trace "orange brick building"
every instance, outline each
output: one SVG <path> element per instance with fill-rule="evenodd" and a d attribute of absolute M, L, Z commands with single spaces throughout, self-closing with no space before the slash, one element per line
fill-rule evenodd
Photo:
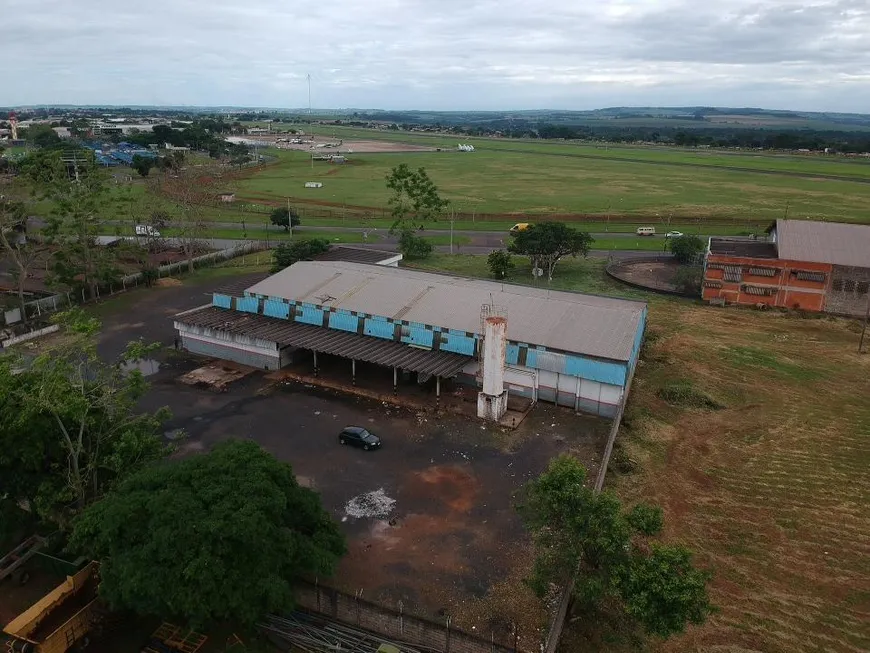
<path fill-rule="evenodd" d="M 870 227 L 858 225 L 789 220 L 779 220 L 768 229 L 768 239 L 761 241 L 731 238 L 711 238 L 705 260 L 702 299 L 711 303 L 777 307 L 851 315 L 865 315 L 870 297 Z"/>

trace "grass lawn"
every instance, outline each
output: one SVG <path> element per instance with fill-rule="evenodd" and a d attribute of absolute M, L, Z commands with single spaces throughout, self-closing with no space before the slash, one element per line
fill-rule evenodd
<path fill-rule="evenodd" d="M 792 314 L 704 306 L 696 302 L 647 295 L 650 307 L 647 337 L 614 460 L 634 461 L 636 471 L 620 473 L 613 464 L 607 485 L 628 502 L 644 500 L 660 504 L 665 510 L 665 539 L 684 543 L 696 552 L 696 562 L 712 570 L 711 597 L 719 610 L 707 623 L 657 647 L 665 651 L 835 651 L 844 653 L 870 650 L 870 482 L 870 402 L 870 356 L 855 353 L 860 329 L 858 322 L 832 318 L 805 318 Z M 589 260 L 560 263 L 553 286 L 641 297 L 621 288 L 601 273 L 602 262 Z M 662 398 L 662 390 L 685 381 L 723 407 L 713 410 L 670 404 Z M 436 256 L 425 267 L 481 277 L 487 274 L 477 258 Z M 590 639 L 578 620 L 565 632 L 562 651 L 602 650 L 603 642 Z M 605 650 L 630 650 L 609 640 Z M 517 280 L 529 279 L 517 269 Z"/>
<path fill-rule="evenodd" d="M 349 163 L 340 167 L 319 161 L 312 170 L 306 152 L 279 151 L 277 163 L 244 173 L 251 175 L 235 181 L 241 200 L 275 202 L 288 198 L 318 215 L 330 217 L 326 205 L 339 215 L 345 207 L 369 207 L 374 219 L 385 219 L 389 194 L 383 181 L 391 168 L 401 163 L 425 167 L 445 198 L 449 199 L 457 212 L 501 214 L 502 229 L 511 219 L 563 214 L 578 216 L 585 214 L 634 216 L 640 222 L 664 225 L 672 216 L 674 226 L 703 225 L 704 220 L 732 221 L 742 230 L 758 229 L 787 213 L 790 217 L 870 222 L 870 184 L 866 183 L 725 169 L 692 164 L 675 166 L 608 157 L 555 156 L 534 150 L 508 150 L 482 147 L 477 153 L 423 152 L 388 154 L 351 154 Z M 870 174 L 870 165 L 843 163 L 846 167 Z M 322 181 L 322 189 L 303 189 L 304 181 Z M 850 177 L 869 178 L 857 173 Z"/>
<path fill-rule="evenodd" d="M 516 266 L 506 282 L 540 286 L 555 289 L 634 298 L 646 297 L 646 293 L 637 291 L 617 282 L 604 274 L 605 259 L 566 258 L 558 263 L 552 283 L 548 283 L 545 279 L 540 279 L 534 284 L 530 265 L 527 258 L 518 256 L 513 259 Z M 487 278 L 491 278 L 485 256 L 440 254 L 436 253 L 424 261 L 403 261 L 403 266 L 432 271 L 448 272 L 462 276 Z"/>

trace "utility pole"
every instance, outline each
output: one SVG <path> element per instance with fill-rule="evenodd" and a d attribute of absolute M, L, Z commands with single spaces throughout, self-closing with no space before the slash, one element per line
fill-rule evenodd
<path fill-rule="evenodd" d="M 288 195 L 287 199 L 288 221 L 288 230 L 290 234 L 290 238 L 292 239 L 293 233 L 292 216 L 290 204 L 290 199 Z"/>
<path fill-rule="evenodd" d="M 450 254 L 453 255 L 453 238 L 454 222 L 455 216 L 454 211 L 451 207 L 450 231 Z"/>
<path fill-rule="evenodd" d="M 308 111 L 309 121 L 310 123 L 311 111 L 311 78 L 310 74 L 307 74 L 308 92 Z"/>

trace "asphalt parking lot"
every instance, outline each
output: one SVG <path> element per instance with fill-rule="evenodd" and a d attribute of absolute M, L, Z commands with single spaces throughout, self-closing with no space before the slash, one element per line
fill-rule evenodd
<path fill-rule="evenodd" d="M 193 455 L 229 438 L 252 439 L 293 467 L 301 482 L 320 492 L 325 507 L 339 521 L 348 537 L 348 553 L 331 583 L 352 593 L 362 590 L 365 597 L 395 607 L 402 600 L 404 610 L 434 616 L 449 614 L 470 619 L 487 614 L 485 603 L 496 585 L 513 584 L 518 592 L 525 591 L 520 580 L 531 564 L 528 542 L 514 509 L 514 494 L 521 484 L 540 473 L 554 455 L 570 450 L 586 463 L 594 479 L 608 426 L 607 422 L 541 403 L 516 431 L 508 432 L 483 423 L 454 416 L 410 412 L 361 398 L 334 394 L 296 383 L 274 384 L 257 371 L 220 393 L 179 383 L 178 376 L 203 362 L 188 356 L 165 353 L 142 407 L 168 406 L 173 414 L 166 433 L 182 428 L 187 436 L 177 441 L 178 455 Z M 99 310 L 105 326 L 100 347 L 107 356 L 119 352 L 127 341 L 140 336 L 172 346 L 172 314 L 206 303 L 211 287 L 227 280 L 154 289 L 108 303 Z M 364 426 L 382 437 L 383 448 L 369 452 L 339 445 L 338 432 L 346 425 Z"/>

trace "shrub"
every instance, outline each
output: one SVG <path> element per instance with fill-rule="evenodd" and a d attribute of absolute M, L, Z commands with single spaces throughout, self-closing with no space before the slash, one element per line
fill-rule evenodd
<path fill-rule="evenodd" d="M 690 235 L 685 235 L 669 239 L 668 246 L 674 257 L 680 264 L 685 265 L 691 264 L 696 262 L 699 256 L 704 250 L 704 242 L 698 236 Z"/>
<path fill-rule="evenodd" d="M 324 239 L 305 239 L 303 240 L 297 240 L 287 243 L 283 243 L 276 248 L 274 254 L 275 264 L 272 271 L 276 272 L 302 260 L 309 260 L 316 256 L 329 250 L 330 244 L 328 240 Z"/>
<path fill-rule="evenodd" d="M 682 267 L 678 269 L 674 277 L 674 284 L 678 291 L 687 295 L 691 295 L 696 296 L 700 294 L 703 275 L 702 267 L 696 266 L 690 267 Z"/>
<path fill-rule="evenodd" d="M 515 264 L 513 263 L 511 254 L 503 250 L 494 250 L 487 256 L 487 265 L 494 278 L 503 279 L 515 268 Z"/>
<path fill-rule="evenodd" d="M 407 259 L 424 259 L 429 257 L 433 251 L 433 247 L 432 243 L 408 230 L 403 230 L 399 240 L 399 249 Z"/>

